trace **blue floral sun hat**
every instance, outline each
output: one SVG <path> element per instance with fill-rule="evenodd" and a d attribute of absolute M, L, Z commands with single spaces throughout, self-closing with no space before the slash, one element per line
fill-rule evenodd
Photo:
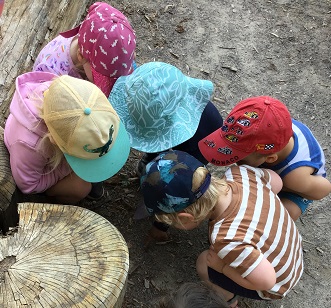
<path fill-rule="evenodd" d="M 163 151 L 171 148 L 184 142 L 192 137 L 197 130 L 202 113 L 210 99 L 213 91 L 213 85 L 211 81 L 197 79 L 186 76 L 177 68 L 169 64 L 161 62 L 151 62 L 139 66 L 131 75 L 119 77 L 114 86 L 108 99 L 118 114 L 124 124 L 129 135 L 131 147 L 138 150 L 151 153 Z"/>

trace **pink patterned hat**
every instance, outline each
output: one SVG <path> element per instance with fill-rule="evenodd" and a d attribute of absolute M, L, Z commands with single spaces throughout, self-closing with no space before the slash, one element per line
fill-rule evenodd
<path fill-rule="evenodd" d="M 90 6 L 87 16 L 79 26 L 71 30 L 61 33 L 61 35 L 68 38 L 78 34 L 78 44 L 83 57 L 90 62 L 93 77 L 93 81 L 104 93 L 108 97 L 113 86 L 118 77 L 128 75 L 133 71 L 134 52 L 136 45 L 136 38 L 135 33 L 126 17 L 118 10 L 106 3 L 102 2 L 97 2 Z"/>

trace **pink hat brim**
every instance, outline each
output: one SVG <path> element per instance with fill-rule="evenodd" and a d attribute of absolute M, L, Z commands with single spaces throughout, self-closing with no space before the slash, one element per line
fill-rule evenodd
<path fill-rule="evenodd" d="M 60 32 L 60 35 L 66 38 L 70 38 L 73 37 L 78 34 L 79 30 L 81 26 L 81 25 L 78 26 L 72 29 L 62 32 Z"/>

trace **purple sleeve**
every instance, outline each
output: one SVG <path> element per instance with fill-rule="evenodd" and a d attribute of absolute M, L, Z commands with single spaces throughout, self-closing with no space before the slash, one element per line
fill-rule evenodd
<path fill-rule="evenodd" d="M 55 74 L 59 76 L 64 75 L 69 75 L 73 71 L 75 72 L 76 70 L 70 56 L 70 46 L 72 38 L 68 39 L 61 36 L 58 36 L 47 44 L 40 52 L 37 57 L 33 66 L 33 71 L 38 71 L 49 72 Z"/>

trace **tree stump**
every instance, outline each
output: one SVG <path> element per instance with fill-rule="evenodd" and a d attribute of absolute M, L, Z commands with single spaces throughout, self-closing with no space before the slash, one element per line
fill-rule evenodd
<path fill-rule="evenodd" d="M 122 236 L 114 226 L 103 217 L 89 210 L 75 206 L 29 203 L 20 203 L 18 207 L 20 219 L 17 231 L 5 237 L 0 238 L 0 308 L 15 307 L 121 307 L 125 291 L 129 264 L 128 248 Z"/>
<path fill-rule="evenodd" d="M 15 80 L 18 75 L 31 70 L 34 60 L 42 47 L 61 32 L 79 24 L 86 12 L 90 4 L 95 1 L 90 0 L 70 1 L 55 1 L 33 0 L 16 1 L 12 0 L 5 0 L 4 5 L 4 9 L 0 18 L 0 123 L 3 128 L 5 119 L 8 115 L 8 110 L 11 99 L 15 89 Z"/>

